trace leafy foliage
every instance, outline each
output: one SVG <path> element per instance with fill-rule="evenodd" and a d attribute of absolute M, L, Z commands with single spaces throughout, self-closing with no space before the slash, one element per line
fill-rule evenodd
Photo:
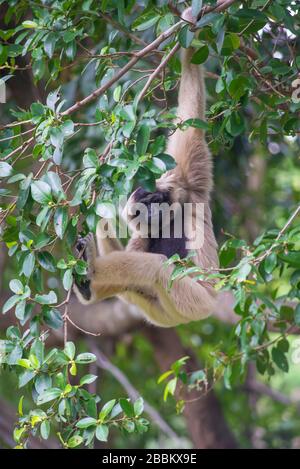
<path fill-rule="evenodd" d="M 110 400 L 103 405 L 100 398 L 84 389 L 97 378 L 89 373 L 78 378 L 78 369 L 96 359 L 86 351 L 76 355 L 74 343 L 66 342 L 63 350 L 45 349 L 45 343 L 52 330 L 64 328 L 66 335 L 69 318 L 67 308 L 74 277 L 86 275 L 86 262 L 73 256 L 72 248 L 78 234 L 95 230 L 97 222 L 106 213 L 106 202 L 116 202 L 119 196 L 128 194 L 138 184 L 151 191 L 158 177 L 175 164 L 165 150 L 167 133 L 192 126 L 205 130 L 212 154 L 223 156 L 224 147 L 233 160 L 237 148 L 272 148 L 285 144 L 285 154 L 290 141 L 299 138 L 299 101 L 297 91 L 300 62 L 297 47 L 299 43 L 299 5 L 288 0 L 235 2 L 224 11 L 214 11 L 216 2 L 192 1 L 195 16 L 207 5 L 212 10 L 199 16 L 195 32 L 186 24 L 181 22 L 167 1 L 114 1 L 76 0 L 39 2 L 10 0 L 0 2 L 5 10 L 4 26 L 0 31 L 0 68 L 7 73 L 8 82 L 20 73 L 22 66 L 31 71 L 37 88 L 47 90 L 41 101 L 34 102 L 25 111 L 10 102 L 6 105 L 6 124 L 0 127 L 1 237 L 13 262 L 6 278 L 11 294 L 2 307 L 3 314 L 15 314 L 18 325 L 9 327 L 0 349 L 2 365 L 17 374 L 19 387 L 31 391 L 32 407 L 28 412 L 23 412 L 22 397 L 19 403 L 19 420 L 14 436 L 18 447 L 24 447 L 30 434 L 39 434 L 46 440 L 54 429 L 64 447 L 91 446 L 94 440 L 106 441 L 113 426 L 127 433 L 147 431 L 148 423 L 142 416 L 143 404 L 141 399 L 133 403 L 126 399 Z M 179 382 L 191 389 L 205 390 L 223 377 L 227 390 L 244 379 L 249 362 L 255 362 L 259 373 L 271 377 L 279 370 L 288 371 L 289 332 L 295 325 L 300 326 L 299 294 L 300 267 L 299 244 L 299 227 L 290 221 L 283 231 L 278 228 L 268 229 L 253 242 L 230 235 L 220 250 L 221 269 L 217 273 L 196 270 L 189 259 L 172 258 L 175 268 L 169 285 L 178 277 L 193 273 L 200 281 L 211 281 L 220 289 L 232 291 L 235 297 L 234 309 L 240 320 L 234 327 L 225 349 L 222 340 L 209 355 L 205 369 L 189 373 L 184 372 L 186 357 L 177 362 L 161 377 L 161 381 L 168 379 L 163 398 L 174 395 Z M 180 58 L 171 55 L 165 72 L 151 80 L 142 98 L 140 94 L 149 75 L 178 41 L 182 47 L 195 46 L 192 63 L 207 65 L 209 98 L 206 123 L 197 118 L 173 124 L 172 94 L 180 76 Z M 163 33 L 168 36 L 162 47 L 141 55 L 125 75 L 124 68 L 144 46 Z M 299 186 L 295 183 L 297 195 L 291 196 L 276 219 L 281 228 L 293 212 L 299 198 Z M 185 403 L 179 399 L 177 410 L 182 411 Z M 273 338 L 270 326 L 279 333 Z M 270 182 L 271 189 L 278 174 Z M 292 166 L 289 175 L 297 170 Z"/>

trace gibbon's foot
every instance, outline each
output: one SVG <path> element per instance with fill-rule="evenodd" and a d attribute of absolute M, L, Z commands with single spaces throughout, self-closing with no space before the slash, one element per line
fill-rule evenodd
<path fill-rule="evenodd" d="M 87 262 L 88 266 L 87 276 L 83 279 L 75 278 L 76 287 L 79 292 L 85 301 L 89 301 L 91 298 L 90 280 L 94 272 L 94 263 L 96 256 L 96 249 L 94 237 L 92 233 L 90 233 L 84 237 L 79 237 L 75 246 L 75 250 L 78 257 L 81 258 Z"/>
<path fill-rule="evenodd" d="M 95 250 L 96 252 L 94 237 L 92 233 L 88 233 L 85 237 L 81 237 L 79 236 L 76 243 L 75 248 L 77 255 L 82 258 L 87 262 L 96 254 Z"/>
<path fill-rule="evenodd" d="M 78 237 L 77 241 L 75 245 L 75 252 L 77 257 L 80 258 L 82 257 L 85 261 L 85 251 L 86 243 L 85 238 L 81 237 Z"/>
<path fill-rule="evenodd" d="M 75 246 L 75 249 L 79 258 L 81 258 L 86 261 L 88 265 L 88 269 L 87 276 L 90 279 L 94 272 L 94 262 L 97 256 L 97 252 L 93 233 L 90 233 L 84 237 L 79 237 Z"/>

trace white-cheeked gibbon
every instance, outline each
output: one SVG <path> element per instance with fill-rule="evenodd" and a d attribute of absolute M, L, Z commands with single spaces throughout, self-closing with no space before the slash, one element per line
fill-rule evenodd
<path fill-rule="evenodd" d="M 176 279 L 170 288 L 169 283 L 170 277 L 174 269 L 174 265 L 166 265 L 166 259 L 177 253 L 182 258 L 186 257 L 189 251 L 186 246 L 190 236 L 186 233 L 180 238 L 160 236 L 154 239 L 132 236 L 125 250 L 117 238 L 102 238 L 98 223 L 97 234 L 97 249 L 92 234 L 78 241 L 77 249 L 82 250 L 88 263 L 88 272 L 86 281 L 75 284 L 74 289 L 79 300 L 85 305 L 116 296 L 138 306 L 149 321 L 164 328 L 205 318 L 215 310 L 217 294 L 211 282 L 195 280 L 192 275 Z M 188 202 L 194 204 L 204 204 L 204 221 L 198 228 L 193 210 L 187 224 L 203 231 L 203 242 L 201 247 L 194 252 L 192 259 L 195 265 L 205 269 L 218 269 L 217 243 L 214 236 L 209 205 L 212 186 L 212 164 L 203 129 L 189 127 L 185 130 L 178 129 L 168 140 L 167 153 L 173 156 L 177 164 L 175 168 L 168 171 L 156 181 L 156 191 L 148 192 L 139 188 L 132 193 L 127 205 L 127 211 L 130 215 L 130 206 L 137 202 L 144 203 L 148 207 L 152 203 L 162 202 L 170 204 L 176 202 L 182 205 Z M 205 88 L 202 67 L 190 63 L 194 50 L 190 48 L 181 50 L 182 72 L 178 102 L 178 120 L 183 122 L 192 118 L 205 119 Z M 189 20 L 189 10 L 184 18 Z"/>

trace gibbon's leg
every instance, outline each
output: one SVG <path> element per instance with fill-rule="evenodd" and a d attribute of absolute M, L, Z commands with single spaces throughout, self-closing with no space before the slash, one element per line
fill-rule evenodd
<path fill-rule="evenodd" d="M 188 277 L 175 281 L 172 288 L 168 291 L 168 284 L 173 267 L 164 265 L 165 257 L 158 254 L 126 252 L 113 252 L 105 256 L 97 258 L 95 262 L 95 273 L 90 282 L 90 302 L 101 300 L 112 296 L 125 294 L 130 301 L 131 294 L 135 295 L 136 288 L 150 288 L 156 295 L 152 302 L 146 298 L 142 301 L 135 301 L 143 310 L 145 314 L 152 322 L 164 326 L 171 326 L 207 317 L 214 310 L 215 300 L 214 290 L 211 286 L 205 287 Z"/>

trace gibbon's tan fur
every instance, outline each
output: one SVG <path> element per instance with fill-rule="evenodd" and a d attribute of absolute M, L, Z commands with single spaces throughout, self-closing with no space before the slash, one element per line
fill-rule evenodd
<path fill-rule="evenodd" d="M 174 266 L 165 266 L 166 256 L 147 251 L 147 239 L 132 238 L 124 251 L 119 241 L 111 238 L 101 239 L 99 223 L 97 230 L 98 257 L 96 257 L 96 249 L 93 239 L 90 235 L 86 247 L 86 254 L 89 264 L 89 280 L 90 298 L 86 301 L 76 285 L 75 291 L 80 301 L 85 304 L 105 299 L 116 295 L 125 300 L 138 306 L 152 323 L 167 327 L 205 318 L 214 311 L 216 303 L 216 293 L 211 282 L 197 281 L 189 276 L 175 280 L 171 288 L 167 288 Z M 217 244 L 214 236 L 209 205 L 212 186 L 212 166 L 210 154 L 205 139 L 204 132 L 200 129 L 191 127 L 183 131 L 178 129 L 169 139 L 167 153 L 172 155 L 176 161 L 177 166 L 163 175 L 156 183 L 157 191 L 169 191 L 172 202 L 204 203 L 204 243 L 193 258 L 195 264 L 204 268 L 218 268 Z M 192 118 L 205 119 L 205 91 L 202 67 L 189 63 L 194 52 L 192 48 L 181 50 L 182 70 L 177 113 L 180 122 Z M 134 192 L 128 202 L 130 212 L 130 205 L 134 200 Z M 193 228 L 195 229 L 196 218 L 192 216 Z"/>

